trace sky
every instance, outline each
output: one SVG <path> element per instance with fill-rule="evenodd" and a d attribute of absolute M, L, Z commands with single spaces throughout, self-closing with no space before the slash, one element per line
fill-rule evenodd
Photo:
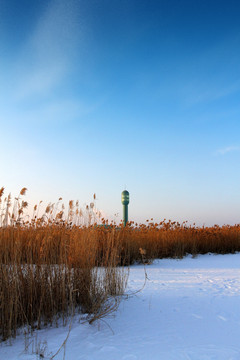
<path fill-rule="evenodd" d="M 118 213 L 117 222 L 122 216 L 121 193 L 125 188 L 130 192 L 129 219 L 140 223 L 151 218 L 158 222 L 165 218 L 180 222 L 186 220 L 197 225 L 230 224 L 240 223 L 240 1 L 170 0 L 0 0 L 0 184 L 15 197 L 23 186 L 28 188 L 27 199 L 31 207 L 40 200 L 46 203 L 55 202 L 61 196 L 65 200 L 79 200 L 81 204 L 89 203 L 96 192 L 97 197 L 97 207 L 110 217 Z"/>

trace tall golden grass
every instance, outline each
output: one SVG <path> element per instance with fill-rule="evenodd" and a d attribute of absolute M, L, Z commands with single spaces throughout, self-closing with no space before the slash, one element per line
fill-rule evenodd
<path fill-rule="evenodd" d="M 125 246 L 127 250 L 129 263 L 142 260 L 141 252 L 139 252 L 139 248 L 144 249 L 144 257 L 149 261 L 158 258 L 181 258 L 188 254 L 195 256 L 199 254 L 213 253 L 220 254 L 234 253 L 240 251 L 240 223 L 233 226 L 227 225 L 221 226 L 215 225 L 211 227 L 206 227 L 188 226 L 186 222 L 182 223 L 182 224 L 168 220 L 158 223 L 148 222 L 148 225 L 142 224 L 136 226 L 130 223 L 128 227 L 123 231 L 125 232 L 124 239 Z"/>
<path fill-rule="evenodd" d="M 16 335 L 18 327 L 25 325 L 32 329 L 56 322 L 61 318 L 64 324 L 66 317 L 73 315 L 77 310 L 83 313 L 92 314 L 93 318 L 105 311 L 109 297 L 122 294 L 126 285 L 127 275 L 121 267 L 117 267 L 119 260 L 118 256 L 119 252 L 117 243 L 113 233 L 88 227 L 82 228 L 75 227 L 70 228 L 66 225 L 27 226 L 21 225 L 0 228 L 0 333 L 3 339 Z"/>
<path fill-rule="evenodd" d="M 27 189 L 23 188 L 12 204 L 10 194 L 3 200 L 4 188 L 0 192 L 0 310 L 0 335 L 3 340 L 11 336 L 15 336 L 19 327 L 26 326 L 30 329 L 39 328 L 48 324 L 58 323 L 61 319 L 65 324 L 68 317 L 74 315 L 77 311 L 89 314 L 90 323 L 112 309 L 108 299 L 117 299 L 119 295 L 123 293 L 127 282 L 127 273 L 121 265 L 128 265 L 137 262 L 149 262 L 156 258 L 175 257 L 180 258 L 188 254 L 196 255 L 210 252 L 224 254 L 240 251 L 240 225 L 204 227 L 188 226 L 186 222 L 180 223 L 165 220 L 159 223 L 147 220 L 147 225 L 130 222 L 126 226 L 113 224 L 107 225 L 107 221 L 102 220 L 101 226 L 91 222 L 93 214 L 87 211 L 88 225 L 80 225 L 83 212 L 79 207 L 78 203 L 69 202 L 69 207 L 65 216 L 63 207 L 59 210 L 59 202 L 55 205 L 49 204 L 42 216 L 38 216 L 39 204 L 34 207 L 32 219 L 27 219 L 25 214 L 28 204 L 23 199 Z"/>
<path fill-rule="evenodd" d="M 21 200 L 26 191 L 24 187 L 12 205 L 10 194 L 0 204 L 1 211 L 0 244 L 0 336 L 4 340 L 12 336 L 16 336 L 18 328 L 25 326 L 30 330 L 49 324 L 57 324 L 60 320 L 64 323 L 77 312 L 87 313 L 90 322 L 113 310 L 118 303 L 118 298 L 124 291 L 127 279 L 127 272 L 122 268 L 117 266 L 119 262 L 119 243 L 112 232 L 108 232 L 104 229 L 98 228 L 94 225 L 80 227 L 72 224 L 73 214 L 73 202 L 69 203 L 67 219 L 63 221 L 64 215 L 63 210 L 53 218 L 52 213 L 56 210 L 53 206 L 48 205 L 43 215 L 39 219 L 35 214 L 31 220 L 24 220 L 24 211 L 27 207 L 27 202 Z M 3 196 L 4 190 L 3 187 L 0 191 L 0 200 Z M 33 210 L 36 214 L 37 207 Z"/>

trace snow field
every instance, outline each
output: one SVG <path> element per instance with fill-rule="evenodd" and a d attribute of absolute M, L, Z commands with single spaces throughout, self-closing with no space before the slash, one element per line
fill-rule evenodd
<path fill-rule="evenodd" d="M 124 297 L 119 308 L 115 314 L 91 325 L 87 323 L 79 324 L 78 319 L 74 319 L 70 335 L 65 348 L 65 360 L 72 360 L 199 360 L 240 360 L 240 254 L 220 255 L 206 254 L 193 259 L 189 256 L 181 260 L 170 259 L 156 260 L 153 264 L 145 266 L 149 280 L 142 291 L 128 297 Z M 28 351 L 24 353 L 24 335 L 19 335 L 9 346 L 6 342 L 0 346 L 0 360 L 32 360 L 40 357 L 34 353 L 33 344 L 39 342 L 40 348 L 47 341 L 47 348 L 44 353 L 44 358 L 48 358 L 58 350 L 68 333 L 68 327 L 59 327 L 40 330 L 29 339 Z M 129 294 L 141 288 L 144 282 L 144 265 L 131 266 L 127 292 Z M 64 349 L 63 348 L 54 359 L 64 359 Z"/>

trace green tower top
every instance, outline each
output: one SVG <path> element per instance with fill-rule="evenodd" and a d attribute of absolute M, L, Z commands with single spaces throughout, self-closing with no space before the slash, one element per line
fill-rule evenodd
<path fill-rule="evenodd" d="M 124 190 L 121 195 L 121 201 L 123 205 L 128 205 L 129 203 L 129 192 L 126 190 Z"/>

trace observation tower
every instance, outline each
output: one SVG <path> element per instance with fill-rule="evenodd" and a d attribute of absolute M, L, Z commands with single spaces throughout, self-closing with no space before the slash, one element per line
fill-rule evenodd
<path fill-rule="evenodd" d="M 128 212 L 129 196 L 129 192 L 126 190 L 124 190 L 121 195 L 121 201 L 123 205 L 123 223 L 125 227 L 128 220 Z"/>

